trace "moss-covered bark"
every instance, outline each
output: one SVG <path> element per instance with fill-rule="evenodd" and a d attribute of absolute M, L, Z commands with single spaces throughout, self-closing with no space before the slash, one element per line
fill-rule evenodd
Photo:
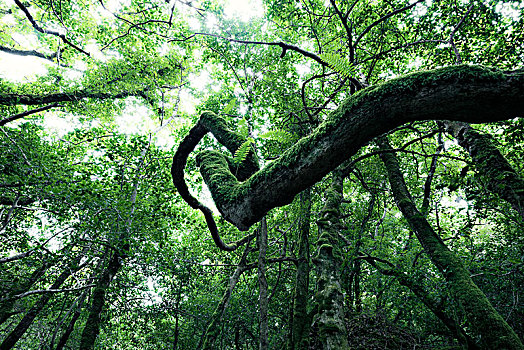
<path fill-rule="evenodd" d="M 110 259 L 106 268 L 102 271 L 98 280 L 96 286 L 93 290 L 91 297 L 91 302 L 88 317 L 81 336 L 79 350 L 89 350 L 94 349 L 96 339 L 100 331 L 101 317 L 106 298 L 106 292 L 113 278 L 120 269 L 122 265 L 121 262 L 123 258 L 118 252 L 114 252 Z"/>
<path fill-rule="evenodd" d="M 317 311 L 313 322 L 318 332 L 318 336 L 315 342 L 317 348 L 329 350 L 348 349 L 347 332 L 344 320 L 344 296 L 340 279 L 340 267 L 341 261 L 338 246 L 338 234 L 343 228 L 340 221 L 340 207 L 342 196 L 343 177 L 336 170 L 333 174 L 332 184 L 325 194 L 326 202 L 321 214 L 321 218 L 318 222 L 319 236 L 317 244 L 318 248 L 317 255 L 314 260 L 317 268 L 317 291 L 315 298 Z"/>
<path fill-rule="evenodd" d="M 74 331 L 75 325 L 81 314 L 82 308 L 83 303 L 88 293 L 84 292 L 81 296 L 77 306 L 69 323 L 68 326 L 60 338 L 54 350 L 63 350 L 66 345 L 72 332 Z"/>
<path fill-rule="evenodd" d="M 265 274 L 266 266 L 266 255 L 268 242 L 267 231 L 267 223 L 265 218 L 262 218 L 260 226 L 257 236 L 257 242 L 259 253 L 257 268 L 259 291 L 259 350 L 267 350 L 269 345 L 268 340 L 268 286 Z"/>
<path fill-rule="evenodd" d="M 449 121 L 443 122 L 446 130 L 456 138 L 458 142 L 471 156 L 473 163 L 480 173 L 486 179 L 488 189 L 508 202 L 519 214 L 524 220 L 524 180 L 509 163 L 500 152 L 496 146 L 495 141 L 491 135 L 484 134 L 474 129 L 468 124 L 463 122 Z"/>
<path fill-rule="evenodd" d="M 469 273 L 458 256 L 451 251 L 434 231 L 425 218 L 415 206 L 405 182 L 396 156 L 392 153 L 384 152 L 380 156 L 385 166 L 395 201 L 398 207 L 403 214 L 427 254 L 445 278 L 452 293 L 463 308 L 472 332 L 480 337 L 482 349 L 524 349 L 523 345 L 513 330 L 493 307 L 485 295 L 475 284 L 472 280 Z M 382 150 L 391 149 L 387 138 L 380 138 L 377 142 Z"/>
<path fill-rule="evenodd" d="M 524 112 L 524 71 L 509 73 L 483 67 L 461 65 L 420 72 L 391 80 L 383 84 L 362 90 L 347 99 L 310 135 L 303 138 L 276 160 L 243 182 L 228 174 L 227 161 L 210 152 L 200 157 L 200 169 L 216 204 L 223 216 L 241 230 L 246 230 L 261 219 L 270 209 L 290 203 L 294 196 L 315 183 L 351 156 L 372 139 L 405 123 L 418 120 L 447 119 L 478 123 L 502 120 L 521 116 Z"/>
<path fill-rule="evenodd" d="M 247 140 L 239 134 L 229 129 L 224 119 L 213 113 L 209 112 L 203 112 L 198 122 L 190 131 L 179 146 L 174 156 L 171 171 L 173 182 L 177 190 L 183 199 L 194 209 L 200 210 L 203 214 L 215 244 L 221 249 L 227 251 L 232 251 L 246 243 L 249 237 L 245 237 L 237 241 L 228 244 L 224 243 L 220 237 L 217 226 L 214 219 L 212 211 L 191 195 L 184 179 L 184 171 L 187 161 L 189 155 L 204 136 L 209 132 L 234 155 L 235 151 Z M 254 152 L 250 150 L 245 160 L 238 165 L 233 163 L 231 157 L 228 157 L 218 152 L 211 152 L 211 154 L 202 153 L 197 161 L 204 162 L 210 157 L 213 162 L 213 171 L 216 175 L 211 175 L 210 183 L 213 187 L 212 191 L 218 196 L 223 195 L 227 191 L 221 189 L 220 181 L 225 180 L 224 185 L 244 180 L 250 176 L 260 168 Z M 226 174 L 227 179 L 221 179 L 222 174 Z"/>
<path fill-rule="evenodd" d="M 311 197 L 310 188 L 301 193 L 299 204 L 299 213 L 300 217 L 297 241 L 298 248 L 297 261 L 296 265 L 297 269 L 295 279 L 295 286 L 293 298 L 293 305 L 290 317 L 290 332 L 287 349 L 291 350 L 303 350 L 308 349 L 308 340 L 307 338 L 311 321 L 307 310 L 308 304 L 309 275 L 310 269 L 309 265 L 310 261 L 309 246 L 310 221 L 311 209 Z"/>

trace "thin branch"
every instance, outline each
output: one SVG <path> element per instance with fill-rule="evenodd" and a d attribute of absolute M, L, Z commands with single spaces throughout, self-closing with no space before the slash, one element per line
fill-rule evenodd
<path fill-rule="evenodd" d="M 386 15 L 375 21 L 367 27 L 364 30 L 357 38 L 354 43 L 354 47 L 357 47 L 358 44 L 363 37 L 365 35 L 372 29 L 377 25 L 381 23 L 394 16 L 395 15 L 410 9 L 416 5 L 425 0 L 419 0 L 411 4 L 400 9 L 398 9 Z"/>
<path fill-rule="evenodd" d="M 17 6 L 23 11 L 27 18 L 31 23 L 34 29 L 44 34 L 48 34 L 59 37 L 65 43 L 82 53 L 91 58 L 90 54 L 68 40 L 65 35 L 60 33 L 56 31 L 43 28 L 37 23 L 28 10 L 21 2 L 20 0 L 14 0 Z"/>
<path fill-rule="evenodd" d="M 26 257 L 34 253 L 36 250 L 41 248 L 45 246 L 48 242 L 59 234 L 64 232 L 70 229 L 71 228 L 66 228 L 66 229 L 58 231 L 44 242 L 30 250 L 13 256 L 2 258 L 0 260 L 0 264 L 1 264 L 21 259 Z"/>
<path fill-rule="evenodd" d="M 0 51 L 2 51 L 11 54 L 21 56 L 32 56 L 42 58 L 50 61 L 54 61 L 52 60 L 57 57 L 58 52 L 55 52 L 51 54 L 46 54 L 39 52 L 35 50 L 22 50 L 11 48 L 1 45 L 0 46 Z"/>
<path fill-rule="evenodd" d="M 473 3 L 468 9 L 466 13 L 455 27 L 451 33 L 449 39 L 449 43 L 452 47 L 454 51 L 456 58 L 456 64 L 462 64 L 462 60 L 460 56 L 460 54 L 456 46 L 454 41 L 454 37 L 459 28 L 460 28 L 469 14 L 473 8 Z"/>
<path fill-rule="evenodd" d="M 20 113 L 14 115 L 1 120 L 0 121 L 0 126 L 4 126 L 6 124 L 16 120 L 27 116 L 33 114 L 48 110 L 52 108 L 58 107 L 61 106 L 57 103 L 54 103 L 49 105 L 38 108 Z"/>
<path fill-rule="evenodd" d="M 29 291 L 24 293 L 18 294 L 8 298 L 0 299 L 0 302 L 5 302 L 3 301 L 18 299 L 23 298 L 30 295 L 38 294 L 59 293 L 68 292 L 86 289 L 89 288 L 97 286 L 94 284 L 90 284 L 85 286 L 73 288 L 59 289 L 53 289 L 37 290 Z"/>
<path fill-rule="evenodd" d="M 226 40 L 230 42 L 234 42 L 244 44 L 262 45 L 271 46 L 277 46 L 283 49 L 282 53 L 280 57 L 284 56 L 287 50 L 293 51 L 297 52 L 306 57 L 310 58 L 314 60 L 318 63 L 325 67 L 329 67 L 329 65 L 323 61 L 319 56 L 311 52 L 302 49 L 294 45 L 289 44 L 282 42 L 275 42 L 255 41 L 235 39 L 229 38 L 222 36 L 214 34 L 198 32 L 191 35 L 181 40 L 185 41 L 197 36 L 205 36 L 214 37 L 220 39 Z M 177 41 L 179 40 L 173 39 L 170 41 Z"/>
<path fill-rule="evenodd" d="M 336 4 L 335 0 L 330 0 L 330 2 L 341 22 L 346 32 L 347 36 L 347 41 L 350 57 L 350 64 L 354 64 L 355 57 L 354 56 L 354 52 L 353 37 L 351 29 L 348 24 L 347 20 L 347 16 L 344 15 L 339 9 Z"/>

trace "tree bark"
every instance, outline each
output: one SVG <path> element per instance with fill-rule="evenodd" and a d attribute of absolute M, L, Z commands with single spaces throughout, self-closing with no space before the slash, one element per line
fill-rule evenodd
<path fill-rule="evenodd" d="M 381 85 L 364 89 L 347 99 L 310 135 L 302 139 L 275 160 L 242 183 L 229 171 L 225 157 L 216 151 L 203 151 L 198 157 L 201 173 L 212 194 L 214 201 L 224 218 L 243 231 L 261 219 L 270 209 L 290 203 L 295 195 L 317 182 L 374 138 L 405 123 L 414 121 L 446 119 L 479 123 L 515 118 L 524 114 L 524 71 L 507 73 L 478 66 L 468 66 L 462 65 L 421 72 L 391 80 Z"/>
<path fill-rule="evenodd" d="M 85 98 L 98 99 L 117 99 L 140 95 L 144 91 L 129 91 L 117 93 L 96 92 L 94 91 L 81 90 L 77 91 L 62 93 L 52 93 L 44 95 L 18 94 L 5 94 L 7 93 L 0 94 L 0 105 L 10 106 L 21 105 L 37 105 L 50 104 L 60 102 L 75 102 Z"/>
<path fill-rule="evenodd" d="M 301 193 L 299 204 L 300 205 L 299 212 L 300 217 L 297 241 L 298 246 L 297 269 L 295 279 L 295 287 L 293 299 L 293 307 L 291 313 L 290 336 L 288 342 L 288 349 L 293 350 L 306 350 L 308 346 L 307 336 L 309 331 L 311 320 L 307 311 L 309 291 L 309 275 L 310 269 L 309 265 L 310 261 L 309 244 L 310 221 L 311 211 L 311 193 L 309 188 Z"/>
<path fill-rule="evenodd" d="M 454 337 L 464 346 L 469 350 L 478 350 L 479 348 L 473 338 L 467 334 L 464 330 L 454 319 L 450 317 L 443 311 L 439 301 L 434 298 L 424 287 L 408 274 L 398 269 L 388 262 L 390 266 L 387 268 L 382 267 L 376 263 L 374 258 L 369 257 L 365 257 L 363 258 L 381 273 L 385 275 L 394 277 L 400 284 L 408 288 L 412 293 L 416 295 L 419 300 L 446 326 Z"/>
<path fill-rule="evenodd" d="M 92 293 L 90 311 L 81 336 L 80 346 L 79 350 L 89 350 L 93 349 L 100 330 L 101 322 L 101 316 L 105 302 L 106 296 L 106 292 L 109 287 L 112 280 L 122 266 L 122 262 L 128 256 L 129 248 L 129 239 L 131 235 L 131 228 L 140 179 L 140 174 L 145 162 L 145 156 L 149 148 L 149 144 L 142 149 L 140 156 L 140 161 L 136 171 L 136 179 L 134 183 L 132 192 L 129 200 L 131 207 L 128 219 L 125 224 L 125 228 L 117 238 L 117 250 L 114 251 L 108 263 L 108 265 L 103 271 Z"/>
<path fill-rule="evenodd" d="M 454 121 L 443 121 L 446 131 L 455 137 L 458 142 L 470 155 L 476 168 L 487 180 L 487 188 L 492 192 L 498 195 L 510 204 L 524 220 L 524 180 L 515 170 L 500 152 L 496 146 L 496 142 L 491 135 L 484 134 L 474 129 L 467 123 Z"/>
<path fill-rule="evenodd" d="M 79 350 L 90 350 L 94 348 L 95 342 L 100 330 L 101 320 L 101 316 L 105 302 L 106 291 L 110 284 L 113 278 L 122 266 L 121 262 L 122 257 L 118 252 L 114 252 L 109 261 L 107 266 L 103 271 L 92 293 L 91 300 L 91 304 L 87 320 L 82 333 L 80 343 Z"/>
<path fill-rule="evenodd" d="M 81 315 L 82 305 L 88 293 L 84 292 L 86 293 L 82 293 L 81 299 L 80 299 L 67 328 L 60 338 L 56 347 L 55 346 L 55 350 L 62 350 L 65 346 L 66 345 L 69 338 L 74 329 L 76 322 L 80 316 Z"/>
<path fill-rule="evenodd" d="M 331 185 L 326 194 L 326 203 L 321 214 L 321 218 L 318 222 L 319 237 L 317 242 L 318 252 L 314 261 L 316 265 L 318 277 L 317 284 L 318 288 L 315 299 L 317 310 L 313 323 L 318 332 L 318 338 L 314 341 L 319 349 L 332 350 L 348 350 L 347 332 L 344 317 L 344 296 L 340 279 L 340 252 L 338 248 L 338 234 L 343 228 L 340 221 L 340 206 L 343 190 L 343 178 L 339 171 L 334 171 Z"/>
<path fill-rule="evenodd" d="M 258 231 L 258 247 L 259 251 L 258 264 L 259 299 L 259 350 L 268 350 L 268 286 L 265 274 L 266 266 L 267 236 L 267 223 L 265 217 L 261 221 L 260 227 Z"/>
<path fill-rule="evenodd" d="M 403 214 L 427 254 L 445 278 L 452 293 L 456 299 L 464 309 L 467 320 L 473 332 L 481 337 L 481 347 L 487 349 L 524 349 L 523 345 L 514 331 L 493 307 L 487 298 L 471 279 L 470 274 L 461 261 L 443 242 L 428 223 L 423 214 L 418 211 L 406 186 L 397 158 L 393 153 L 387 152 L 379 154 L 386 168 L 394 199 L 398 207 Z M 382 150 L 391 149 L 387 138 L 380 138 L 377 142 Z"/>

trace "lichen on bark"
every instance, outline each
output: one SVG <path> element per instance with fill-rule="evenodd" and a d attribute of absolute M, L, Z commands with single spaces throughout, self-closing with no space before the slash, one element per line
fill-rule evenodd
<path fill-rule="evenodd" d="M 347 332 L 344 319 L 344 294 L 340 279 L 340 271 L 341 259 L 338 249 L 338 233 L 343 229 L 339 214 L 342 197 L 343 178 L 339 171 L 334 171 L 331 185 L 325 195 L 325 205 L 321 213 L 321 219 L 317 222 L 319 233 L 317 253 L 314 260 L 317 270 L 317 291 L 315 296 L 316 312 L 313 322 L 314 328 L 318 330 L 318 336 L 315 342 L 320 349 L 341 350 L 348 349 Z"/>

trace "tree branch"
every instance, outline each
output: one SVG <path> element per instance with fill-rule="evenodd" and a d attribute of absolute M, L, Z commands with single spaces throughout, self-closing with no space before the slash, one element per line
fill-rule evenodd
<path fill-rule="evenodd" d="M 464 65 L 419 72 L 389 81 L 381 85 L 365 89 L 350 97 L 338 108 L 310 135 L 302 139 L 267 166 L 242 183 L 224 167 L 225 160 L 212 151 L 205 151 L 199 154 L 200 170 L 218 208 L 224 218 L 243 231 L 261 219 L 270 209 L 291 203 L 295 195 L 322 179 L 328 173 L 354 154 L 363 146 L 376 137 L 408 122 L 425 120 L 448 119 L 479 123 L 515 118 L 524 115 L 524 71 L 508 74 L 500 71 L 479 66 L 468 66 Z"/>
<path fill-rule="evenodd" d="M 1 45 L 0 46 L 0 51 L 2 51 L 11 54 L 21 56 L 32 56 L 41 58 L 52 61 L 57 55 L 57 51 L 51 54 L 46 54 L 39 52 L 35 50 L 20 50 L 11 48 Z"/>
<path fill-rule="evenodd" d="M 57 103 L 53 103 L 53 104 L 45 106 L 31 110 L 20 113 L 14 115 L 1 120 L 0 121 L 0 126 L 4 126 L 6 124 L 29 115 L 37 113 L 48 110 L 52 108 L 58 107 L 60 105 Z"/>
<path fill-rule="evenodd" d="M 23 11 L 27 18 L 30 22 L 35 30 L 44 34 L 48 34 L 59 37 L 62 41 L 76 50 L 84 54 L 90 58 L 90 54 L 68 40 L 65 35 L 53 30 L 46 29 L 41 27 L 34 19 L 26 7 L 22 4 L 20 0 L 14 0 L 17 6 Z"/>
<path fill-rule="evenodd" d="M 57 293 L 61 293 L 74 291 L 81 290 L 93 287 L 95 286 L 94 284 L 90 284 L 88 285 L 74 288 L 56 289 L 34 290 L 19 294 L 9 298 L 0 299 L 0 302 L 3 302 L 7 300 L 10 300 L 23 298 L 30 295 L 38 294 Z"/>
<path fill-rule="evenodd" d="M 419 0 L 411 4 L 400 9 L 395 10 L 375 21 L 365 28 L 363 32 L 359 35 L 355 41 L 353 46 L 356 47 L 360 41 L 369 31 L 382 22 L 383 22 L 392 17 L 395 15 L 408 10 L 424 0 Z"/>
<path fill-rule="evenodd" d="M 144 91 L 128 91 L 117 93 L 96 92 L 84 90 L 79 90 L 81 91 L 62 93 L 52 93 L 45 95 L 17 94 L 0 94 L 0 105 L 12 106 L 17 105 L 37 105 L 62 102 L 72 102 L 87 98 L 96 99 L 116 99 L 139 95 Z"/>

